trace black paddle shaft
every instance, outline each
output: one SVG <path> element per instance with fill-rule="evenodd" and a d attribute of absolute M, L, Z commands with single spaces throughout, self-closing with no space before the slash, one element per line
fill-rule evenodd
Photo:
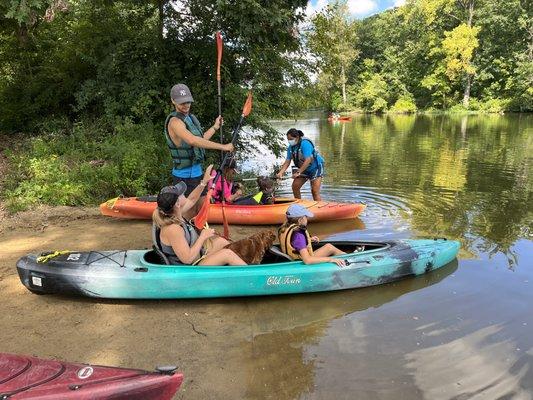
<path fill-rule="evenodd" d="M 226 165 L 230 159 L 230 154 L 231 156 L 232 152 L 227 152 L 224 157 L 219 168 L 211 186 L 213 188 L 215 187 L 216 183 L 220 177 L 221 176 L 221 172 Z M 241 118 L 239 122 L 235 128 L 232 134 L 231 142 L 230 143 L 234 144 L 235 141 L 238 133 L 240 130 L 245 117 L 244 115 L 241 115 Z"/>

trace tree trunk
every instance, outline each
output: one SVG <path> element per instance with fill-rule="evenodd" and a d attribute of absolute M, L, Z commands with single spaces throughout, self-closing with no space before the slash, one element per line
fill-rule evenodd
<path fill-rule="evenodd" d="M 26 25 L 24 23 L 20 25 L 16 31 L 17 39 L 19 44 L 21 48 L 25 48 L 27 46 L 29 34 Z"/>
<path fill-rule="evenodd" d="M 468 108 L 469 104 L 470 93 L 471 89 L 471 85 L 472 75 L 468 74 L 466 76 L 466 80 L 464 92 L 463 101 L 463 106 L 466 108 Z"/>
<path fill-rule="evenodd" d="M 159 36 L 161 40 L 163 39 L 164 23 L 164 4 L 166 0 L 158 0 L 159 21 L 159 25 L 158 28 L 159 32 Z"/>
<path fill-rule="evenodd" d="M 346 92 L 346 86 L 345 69 L 343 64 L 341 67 L 341 76 L 342 90 L 342 94 L 343 102 L 346 106 L 347 101 Z"/>
<path fill-rule="evenodd" d="M 474 0 L 471 0 L 468 5 L 468 20 L 467 22 L 469 27 L 471 27 L 473 22 L 474 8 Z"/>

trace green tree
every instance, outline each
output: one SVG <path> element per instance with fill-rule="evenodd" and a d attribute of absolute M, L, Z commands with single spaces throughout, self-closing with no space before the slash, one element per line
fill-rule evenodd
<path fill-rule="evenodd" d="M 303 80 L 304 73 L 301 67 L 300 43 L 296 28 L 303 19 L 304 0 L 238 2 L 223 0 L 217 2 L 188 0 L 176 4 L 163 0 L 144 2 L 133 0 L 114 2 L 103 0 L 81 0 L 68 2 L 68 12 L 61 12 L 63 3 L 58 0 L 11 0 L 8 6 L 1 6 L 0 66 L 8 72 L 0 78 L 0 114 L 3 128 L 11 130 L 33 129 L 46 118 L 67 116 L 71 121 L 89 116 L 105 116 L 112 126 L 116 119 L 131 118 L 135 121 L 159 121 L 169 108 L 168 90 L 175 81 L 186 81 L 196 94 L 195 112 L 210 119 L 216 114 L 215 56 L 214 31 L 222 30 L 226 43 L 223 68 L 224 102 L 228 123 L 239 115 L 247 84 L 254 87 L 256 98 L 252 122 L 265 125 L 265 118 L 289 113 L 289 82 Z M 27 38 L 27 48 L 20 46 L 14 27 L 28 24 L 34 17 L 38 19 Z"/>
<path fill-rule="evenodd" d="M 465 80 L 464 89 L 463 104 L 465 108 L 468 108 L 470 96 L 472 78 L 476 70 L 472 63 L 473 54 L 475 49 L 479 46 L 479 42 L 477 38 L 480 27 L 472 27 L 463 23 L 449 32 L 445 32 L 445 38 L 441 44 L 445 54 L 446 74 L 450 80 L 454 81 L 461 77 Z"/>
<path fill-rule="evenodd" d="M 312 19 L 312 27 L 307 37 L 309 48 L 314 56 L 317 58 L 317 64 L 321 75 L 319 79 L 324 83 L 325 90 L 329 92 L 334 87 L 340 86 L 342 93 L 342 100 L 345 106 L 347 103 L 347 93 L 346 89 L 347 77 L 347 70 L 357 57 L 360 51 L 356 48 L 357 40 L 356 24 L 348 18 L 349 13 L 347 4 L 345 0 L 339 0 L 328 5 L 323 12 L 316 14 Z"/>

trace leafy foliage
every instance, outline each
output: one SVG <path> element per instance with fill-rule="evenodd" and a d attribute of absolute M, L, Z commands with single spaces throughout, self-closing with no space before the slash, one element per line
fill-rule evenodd
<path fill-rule="evenodd" d="M 357 33 L 354 27 L 354 22 L 348 19 L 349 12 L 346 1 L 337 1 L 336 1 L 327 6 L 324 12 L 318 14 L 312 19 L 313 29 L 308 35 L 308 45 L 310 50 L 317 58 L 317 65 L 321 74 L 320 78 L 322 85 L 322 94 L 324 98 L 328 98 L 330 93 L 337 88 L 342 88 L 342 103 L 344 107 L 347 103 L 346 88 L 346 84 L 347 80 L 346 73 L 352 62 L 357 58 L 359 51 L 356 47 L 357 39 Z"/>
<path fill-rule="evenodd" d="M 445 32 L 445 38 L 442 42 L 442 46 L 445 54 L 446 74 L 451 80 L 454 80 L 463 73 L 470 74 L 475 74 L 475 68 L 472 64 L 474 50 L 479 46 L 479 42 L 477 38 L 479 31 L 479 27 L 470 27 L 465 24 L 461 24 L 449 32 Z"/>
<path fill-rule="evenodd" d="M 165 144 L 159 127 L 150 123 L 134 124 L 128 120 L 116 126 L 115 134 L 110 136 L 101 122 L 94 123 L 86 122 L 74 125 L 69 135 L 59 132 L 45 134 L 26 143 L 25 151 L 12 154 L 10 161 L 13 166 L 7 179 L 5 194 L 8 206 L 13 210 L 20 210 L 37 203 L 60 205 L 86 205 L 121 195 L 139 195 L 152 193 L 168 183 L 170 164 L 167 154 L 163 151 Z"/>
<path fill-rule="evenodd" d="M 37 137 L 26 144 L 27 150 L 12 157 L 13 170 L 4 195 L 16 209 L 37 202 L 59 204 L 86 204 L 98 202 L 110 196 L 141 194 L 156 191 L 169 178 L 170 158 L 162 133 L 162 124 L 171 107 L 169 93 L 173 83 L 184 82 L 191 88 L 195 101 L 193 111 L 204 125 L 210 124 L 218 114 L 215 76 L 216 52 L 214 32 L 221 29 L 225 43 L 222 69 L 223 111 L 227 127 L 233 126 L 239 118 L 248 87 L 254 88 L 254 111 L 246 122 L 266 132 L 258 139 L 275 151 L 281 150 L 278 135 L 268 124 L 268 118 L 294 114 L 295 82 L 306 83 L 306 76 L 297 27 L 304 17 L 303 11 L 306 1 L 228 0 L 143 1 L 71 0 L 10 0 L 0 4 L 0 132 L 30 132 Z M 240 149 L 246 145 L 244 137 L 239 143 Z"/>
<path fill-rule="evenodd" d="M 213 36 L 216 30 L 222 29 L 226 43 L 223 62 L 224 109 L 228 122 L 238 118 L 248 83 L 256 90 L 256 100 L 252 122 L 287 113 L 288 81 L 303 80 L 299 51 L 300 45 L 295 29 L 303 17 L 304 0 L 282 1 L 237 1 L 223 0 L 213 3 L 209 1 L 184 1 L 177 4 L 161 0 L 156 2 L 89 0 L 70 1 L 65 9 L 57 0 L 11 0 L 8 8 L 0 8 L 3 16 L 0 26 L 0 64 L 5 72 L 0 79 L 0 129 L 9 131 L 34 130 L 43 117 L 66 115 L 72 120 L 90 116 L 104 116 L 110 123 L 127 117 L 135 121 L 161 121 L 170 107 L 168 92 L 171 86 L 181 80 L 190 86 L 195 98 L 195 112 L 202 120 L 216 117 L 216 85 L 214 77 L 216 54 Z M 27 20 L 36 20 L 24 41 L 17 32 L 28 24 Z M 52 21 L 45 15 L 54 7 L 58 8 Z"/>
<path fill-rule="evenodd" d="M 520 111 L 533 110 L 533 73 L 533 27 L 530 4 L 522 0 L 503 2 L 496 0 L 408 0 L 404 5 L 349 25 L 350 35 L 343 31 L 342 37 L 354 36 L 358 40 L 351 40 L 352 50 L 358 55 L 347 69 L 348 109 L 361 109 L 371 112 L 392 111 L 411 103 L 406 109 L 448 109 L 477 110 L 485 112 Z M 313 19 L 309 35 L 311 44 L 317 38 L 322 38 L 322 46 L 313 46 L 317 57 L 327 59 L 335 47 L 328 48 L 327 44 L 343 39 L 333 28 L 329 29 L 328 36 L 322 34 L 324 22 L 336 13 L 342 13 L 342 3 L 333 3 L 334 10 L 329 8 Z M 334 108 L 342 108 L 341 102 L 335 101 L 339 72 L 322 70 L 318 77 L 319 86 L 333 94 L 326 103 Z"/>

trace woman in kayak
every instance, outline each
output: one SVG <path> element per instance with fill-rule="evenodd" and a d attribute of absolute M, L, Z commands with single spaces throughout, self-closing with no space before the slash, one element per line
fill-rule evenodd
<path fill-rule="evenodd" d="M 287 133 L 287 137 L 289 144 L 285 161 L 276 176 L 280 179 L 289 166 L 292 160 L 294 163 L 292 178 L 293 178 L 292 190 L 295 198 L 301 198 L 301 188 L 307 180 L 310 180 L 312 196 L 315 201 L 320 201 L 321 197 L 320 193 L 322 178 L 324 171 L 324 161 L 316 149 L 314 145 L 309 139 L 305 138 L 303 132 L 292 127 Z"/>
<path fill-rule="evenodd" d="M 154 224 L 160 229 L 156 233 L 159 237 L 160 249 L 167 257 L 171 264 L 204 265 L 247 265 L 233 250 L 223 248 L 231 242 L 217 235 L 214 229 L 206 228 L 198 234 L 194 226 L 183 218 L 183 214 L 192 208 L 198 200 L 211 175 L 212 164 L 206 170 L 200 183 L 187 198 L 184 194 L 187 189 L 186 183 L 180 182 L 174 186 L 168 186 L 163 188 L 157 196 L 157 206 L 152 215 Z"/>
<path fill-rule="evenodd" d="M 336 263 L 340 267 L 346 266 L 344 260 L 330 257 L 331 256 L 346 254 L 345 252 L 328 243 L 314 251 L 311 244 L 313 242 L 318 243 L 320 239 L 316 236 L 311 236 L 307 230 L 308 217 L 313 217 L 313 214 L 303 206 L 298 204 L 293 204 L 286 210 L 287 221 L 279 228 L 278 233 L 281 248 L 282 252 L 286 254 L 294 260 L 301 260 L 306 264 L 314 264 L 326 262 Z"/>

